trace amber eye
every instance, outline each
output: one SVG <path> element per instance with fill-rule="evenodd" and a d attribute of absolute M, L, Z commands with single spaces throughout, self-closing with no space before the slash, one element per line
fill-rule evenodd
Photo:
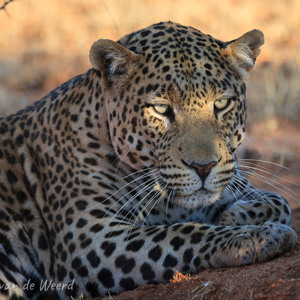
<path fill-rule="evenodd" d="M 215 104 L 215 108 L 218 108 L 216 109 L 221 110 L 225 108 L 229 105 L 230 101 L 230 99 L 223 99 L 215 101 L 214 106 Z"/>
<path fill-rule="evenodd" d="M 162 104 L 156 104 L 154 105 L 153 106 L 153 107 L 156 113 L 158 113 L 162 115 L 166 115 L 170 110 L 170 107 L 168 105 Z"/>

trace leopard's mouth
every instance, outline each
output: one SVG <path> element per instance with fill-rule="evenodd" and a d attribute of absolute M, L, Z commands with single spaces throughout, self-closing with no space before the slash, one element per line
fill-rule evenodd
<path fill-rule="evenodd" d="M 212 192 L 204 188 L 202 188 L 189 195 L 184 195 L 176 194 L 175 192 L 175 195 L 173 199 L 174 203 L 182 207 L 189 208 L 194 208 L 199 207 L 206 206 L 215 202 L 218 200 L 221 193 L 219 192 Z"/>
<path fill-rule="evenodd" d="M 184 192 L 179 189 L 173 189 L 169 188 L 165 189 L 164 190 L 158 182 L 154 187 L 155 190 L 160 192 L 161 199 L 167 199 L 173 203 L 177 204 L 179 206 L 186 208 L 194 208 L 204 206 L 206 206 L 215 202 L 219 199 L 221 192 L 218 191 L 216 192 L 211 191 L 203 187 L 195 191 L 188 193 Z"/>

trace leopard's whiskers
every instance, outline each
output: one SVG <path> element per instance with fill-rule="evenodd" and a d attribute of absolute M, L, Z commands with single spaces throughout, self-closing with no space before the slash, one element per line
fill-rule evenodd
<path fill-rule="evenodd" d="M 231 186 L 228 184 L 229 185 L 225 186 L 225 190 L 226 190 L 231 194 L 233 195 L 236 201 L 238 201 L 237 197 Z M 245 197 L 244 196 L 240 191 L 241 190 L 237 189 L 241 196 L 241 197 Z"/>
<path fill-rule="evenodd" d="M 125 202 L 114 215 L 112 218 L 112 219 L 118 215 L 120 211 L 121 211 L 127 206 L 131 204 L 138 196 L 142 194 L 147 190 L 152 188 L 156 182 L 158 177 L 158 175 L 155 176 L 157 177 L 152 177 L 141 184 L 144 185 L 142 189 L 140 190 L 135 194 L 128 200 L 125 199 Z M 114 205 L 110 208 L 108 212 L 116 205 L 120 203 L 122 199 L 126 198 L 126 196 L 130 194 L 135 190 L 141 187 L 141 185 L 139 185 L 122 197 L 116 201 Z M 107 214 L 108 213 L 104 214 L 107 215 Z"/>
<path fill-rule="evenodd" d="M 247 134 L 246 133 L 245 138 L 246 140 L 253 145 L 256 150 L 261 155 L 259 156 L 263 156 L 262 152 L 260 151 L 258 146 L 253 142 Z"/>
<path fill-rule="evenodd" d="M 297 184 L 286 179 L 278 175 L 273 173 L 270 169 L 264 168 L 255 164 L 246 162 L 245 164 L 245 162 L 242 164 L 238 163 L 238 166 L 241 171 L 242 169 L 242 168 L 254 170 L 271 175 L 276 178 L 281 179 L 281 180 L 294 185 L 299 186 L 299 184 Z M 255 172 L 255 173 L 259 174 L 256 172 Z"/>
<path fill-rule="evenodd" d="M 129 234 L 129 236 L 132 231 L 134 227 L 135 228 L 137 223 L 139 219 L 147 209 L 148 207 L 157 196 L 161 194 L 161 191 L 157 190 L 153 196 L 149 199 L 139 212 L 139 213 L 136 217 L 134 222 L 131 227 L 131 229 Z M 148 213 L 144 219 L 142 225 L 139 225 L 139 227 L 143 227 L 146 220 L 150 212 L 154 206 L 158 203 L 159 199 L 158 197 L 158 201 L 154 201 L 154 205 L 153 205 Z M 150 194 L 151 194 L 152 191 L 150 191 L 147 196 Z M 142 202 L 139 203 L 142 204 Z"/>
<path fill-rule="evenodd" d="M 173 178 L 173 179 L 170 185 L 172 186 L 170 187 L 172 187 L 166 202 L 166 211 L 165 209 L 166 221 L 168 218 L 168 213 L 169 205 L 171 197 L 171 195 L 173 200 L 174 194 L 175 193 L 173 188 L 173 184 L 175 180 L 175 178 Z M 171 178 L 168 181 L 167 185 L 168 187 Z"/>
<path fill-rule="evenodd" d="M 153 169 L 142 175 L 127 183 L 115 192 L 109 196 L 99 203 L 95 204 L 94 206 L 90 206 L 89 209 L 92 209 L 96 207 L 104 202 L 105 202 L 113 197 L 119 193 L 124 189 L 129 186 L 133 183 L 143 179 L 144 178 L 152 175 L 156 175 L 159 171 L 158 169 L 153 168 Z M 139 185 L 132 190 L 130 191 L 133 191 L 140 187 Z M 97 178 L 97 175 L 94 175 L 93 178 Z M 130 192 L 128 193 L 122 197 L 127 196 Z"/>
<path fill-rule="evenodd" d="M 143 166 L 142 168 L 136 171 L 124 176 L 123 178 L 122 176 L 122 180 L 123 180 L 129 177 L 138 173 L 144 172 L 155 168 L 152 167 L 146 168 L 144 170 Z"/>
<path fill-rule="evenodd" d="M 172 195 L 174 195 L 174 191 L 172 188 L 171 192 L 170 192 L 166 202 L 166 211 L 165 209 L 166 220 L 168 220 L 168 212 L 170 200 L 172 197 L 172 200 L 174 196 Z"/>
<path fill-rule="evenodd" d="M 241 178 L 235 175 L 234 176 L 235 180 L 235 184 L 237 184 L 242 190 L 246 191 L 248 190 L 252 196 L 253 193 L 257 198 L 258 198 L 264 201 L 276 215 L 278 215 L 277 214 L 274 208 L 270 205 L 269 200 L 264 194 L 259 193 L 255 187 L 250 185 L 250 186 L 246 184 L 242 181 L 241 182 Z M 245 198 L 245 195 L 244 197 L 245 201 L 249 200 Z"/>
<path fill-rule="evenodd" d="M 296 199 L 294 196 L 298 195 L 293 191 L 284 185 L 275 180 L 259 174 L 250 170 L 251 171 L 241 170 L 240 170 L 242 174 L 246 175 L 247 176 L 258 180 L 274 188 L 275 189 L 279 190 L 286 195 L 294 199 Z"/>
<path fill-rule="evenodd" d="M 137 226 L 138 222 L 141 222 L 140 217 L 142 217 L 143 213 L 147 210 L 148 207 L 151 203 L 154 198 L 159 194 L 159 191 L 157 191 L 145 204 L 141 209 L 140 208 L 139 214 L 136 215 L 135 218 L 134 222 L 132 223 L 131 228 L 129 234 L 130 235 L 133 229 L 138 226 L 138 227 L 142 228 L 144 224 L 144 222 L 143 221 L 142 225 L 138 225 Z M 147 196 L 150 194 L 151 194 L 152 191 L 150 191 Z M 142 203 L 138 203 L 141 205 L 142 205 Z M 146 218 L 145 216 L 144 220 Z M 131 218 L 132 220 L 132 217 Z"/>
<path fill-rule="evenodd" d="M 243 165 L 248 165 L 258 167 L 267 171 L 271 172 L 273 171 L 269 168 L 267 168 L 267 167 L 260 164 L 248 161 L 244 161 L 243 159 Z M 236 162 L 238 164 L 236 165 L 241 165 L 240 160 L 239 158 Z"/>
<path fill-rule="evenodd" d="M 283 165 L 273 162 L 265 160 L 255 159 L 251 159 L 239 158 L 238 161 L 248 161 L 264 163 L 269 164 L 285 169 L 290 171 L 291 169 Z"/>
<path fill-rule="evenodd" d="M 162 188 L 163 192 L 162 194 L 160 190 L 158 196 L 157 200 L 154 201 L 154 203 L 148 211 L 141 226 L 142 227 L 144 227 L 144 225 L 152 210 L 159 202 L 165 195 L 165 193 L 168 191 L 164 190 L 167 186 L 167 184 L 163 187 Z M 149 200 L 149 205 L 152 201 L 150 202 Z"/>
<path fill-rule="evenodd" d="M 129 222 L 132 218 L 132 213 L 133 209 L 135 214 L 139 208 L 142 204 L 143 202 L 148 196 L 152 192 L 153 188 L 156 183 L 158 178 L 159 178 L 159 175 L 155 176 L 157 177 L 151 178 L 151 179 L 150 183 L 140 191 L 134 195 L 120 208 L 116 214 L 117 215 L 119 211 L 120 211 L 123 209 L 135 199 L 146 191 L 150 189 L 150 191 L 140 200 L 132 207 L 130 209 L 127 213 L 122 219 L 121 222 L 125 219 L 127 218 L 127 216 L 131 214 L 131 219 L 130 217 Z"/>
<path fill-rule="evenodd" d="M 130 151 L 129 148 L 126 153 L 121 157 L 117 165 L 115 170 L 114 175 L 115 180 L 116 180 L 116 176 L 118 171 L 121 164 L 124 160 Z"/>

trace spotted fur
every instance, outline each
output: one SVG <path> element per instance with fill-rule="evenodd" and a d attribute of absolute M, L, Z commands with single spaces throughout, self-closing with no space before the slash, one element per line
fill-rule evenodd
<path fill-rule="evenodd" d="M 196 272 L 201 267 L 213 267 L 238 266 L 268 260 L 291 249 L 295 244 L 296 236 L 291 227 L 291 211 L 286 201 L 279 195 L 258 190 L 251 186 L 238 170 L 234 153 L 244 137 L 247 106 L 245 81 L 248 72 L 253 66 L 264 38 L 260 31 L 254 30 L 231 42 L 224 43 L 195 29 L 170 22 L 154 25 L 126 36 L 119 41 L 99 40 L 91 46 L 90 57 L 93 68 L 63 84 L 38 102 L 13 115 L 0 119 L 0 299 L 35 299 L 44 294 L 50 296 L 51 290 L 40 289 L 40 282 L 45 280 L 68 285 L 63 289 L 59 286 L 51 293 L 65 300 L 82 294 L 86 297 L 117 293 L 149 283 L 165 282 L 171 279 L 175 270 L 186 273 Z M 34 289 L 23 288 L 30 281 Z"/>

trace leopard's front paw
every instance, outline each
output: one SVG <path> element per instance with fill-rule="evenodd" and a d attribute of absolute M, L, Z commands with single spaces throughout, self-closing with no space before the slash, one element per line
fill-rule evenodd
<path fill-rule="evenodd" d="M 255 238 L 257 252 L 258 254 L 257 261 L 260 262 L 271 259 L 276 256 L 284 253 L 292 249 L 295 245 L 297 240 L 297 236 L 294 230 L 289 226 L 280 223 L 267 221 L 264 225 L 258 227 L 255 235 L 256 239 Z"/>
<path fill-rule="evenodd" d="M 249 226 L 233 227 L 232 235 L 229 237 L 220 254 L 215 256 L 215 261 L 213 265 L 217 267 L 246 265 L 269 260 L 290 250 L 295 246 L 297 239 L 297 235 L 291 227 L 279 223 L 271 222 L 266 222 L 265 224 L 258 226 Z"/>

